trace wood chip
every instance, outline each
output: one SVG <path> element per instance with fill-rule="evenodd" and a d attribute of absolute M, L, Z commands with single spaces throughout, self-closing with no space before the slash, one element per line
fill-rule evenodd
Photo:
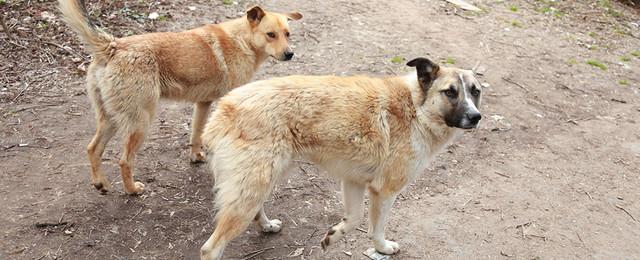
<path fill-rule="evenodd" d="M 481 9 L 463 0 L 444 0 L 459 7 L 464 10 L 475 11 L 481 11 Z"/>

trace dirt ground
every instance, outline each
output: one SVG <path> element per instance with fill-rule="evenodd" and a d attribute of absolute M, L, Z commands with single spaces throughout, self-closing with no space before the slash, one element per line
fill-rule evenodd
<path fill-rule="evenodd" d="M 270 10 L 286 11 L 295 10 L 304 14 L 303 20 L 291 24 L 296 55 L 291 62 L 266 62 L 255 79 L 293 74 L 382 75 L 411 72 L 404 62 L 421 55 L 455 66 L 478 69 L 480 81 L 488 83 L 481 108 L 484 116 L 479 129 L 468 132 L 450 147 L 404 192 L 393 208 L 386 235 L 401 244 L 401 252 L 393 259 L 639 259 L 640 249 L 640 9 L 630 1 L 525 1 L 474 1 L 484 11 L 477 13 L 460 10 L 442 0 L 270 1 L 135 1 L 87 1 L 93 19 L 118 37 L 148 31 L 181 30 L 238 16 L 249 5 L 258 3 Z M 89 168 L 85 150 L 96 126 L 83 83 L 88 54 L 62 22 L 52 1 L 0 1 L 0 9 L 11 34 L 0 34 L 0 259 L 197 259 L 199 249 L 212 231 L 212 178 L 205 165 L 190 165 L 187 150 L 191 108 L 190 104 L 164 102 L 137 161 L 137 178 L 148 186 L 142 197 L 124 195 L 117 167 L 121 140 L 112 141 L 103 158 L 114 190 L 102 196 L 89 184 Z M 227 259 L 364 259 L 362 252 L 372 245 L 365 232 L 355 231 L 324 253 L 318 246 L 327 228 L 342 219 L 339 184 L 311 165 L 305 163 L 278 187 L 266 208 L 269 216 L 283 220 L 284 228 L 279 234 L 265 235 L 254 225 L 230 244 L 225 253 Z M 146 19 L 151 11 L 161 15 L 157 20 Z"/>

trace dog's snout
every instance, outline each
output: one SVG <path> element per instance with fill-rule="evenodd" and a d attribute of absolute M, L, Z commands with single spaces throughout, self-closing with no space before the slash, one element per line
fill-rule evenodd
<path fill-rule="evenodd" d="M 290 51 L 286 51 L 284 54 L 285 60 L 291 60 L 294 55 L 294 53 Z"/>
<path fill-rule="evenodd" d="M 480 121 L 482 117 L 480 113 L 478 112 L 469 112 L 471 113 L 467 113 L 467 118 L 474 124 L 475 124 Z"/>

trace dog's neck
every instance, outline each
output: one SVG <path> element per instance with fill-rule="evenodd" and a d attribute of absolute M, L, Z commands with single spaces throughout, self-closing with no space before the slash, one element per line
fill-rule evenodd
<path fill-rule="evenodd" d="M 254 45 L 252 39 L 252 29 L 246 17 L 241 17 L 218 24 L 228 33 L 231 38 L 235 40 L 237 44 L 241 47 L 248 57 L 254 58 L 254 70 L 257 70 L 260 66 L 267 58 L 268 56 L 264 50 L 255 46 Z"/>
<path fill-rule="evenodd" d="M 432 113 L 427 109 L 428 103 L 423 101 L 426 97 L 418 82 L 417 75 L 413 73 L 402 76 L 402 80 L 409 89 L 411 93 L 414 108 L 416 112 L 416 116 L 412 123 L 412 130 L 422 139 L 431 144 L 430 147 L 436 148 L 429 152 L 434 155 L 451 142 L 456 137 L 462 133 L 462 130 L 456 128 L 448 127 L 442 118 Z"/>

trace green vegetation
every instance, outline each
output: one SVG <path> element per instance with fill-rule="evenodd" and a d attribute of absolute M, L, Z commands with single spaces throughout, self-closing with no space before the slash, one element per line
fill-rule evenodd
<path fill-rule="evenodd" d="M 622 79 L 618 81 L 619 84 L 625 86 L 629 85 L 629 84 L 628 80 L 624 79 Z"/>
<path fill-rule="evenodd" d="M 514 27 L 521 28 L 522 26 L 522 25 L 519 21 L 515 20 L 514 19 L 511 23 L 512 26 Z"/>
<path fill-rule="evenodd" d="M 598 3 L 598 5 L 605 9 L 608 12 L 606 13 L 614 17 L 621 17 L 622 15 L 620 12 L 613 8 L 613 6 L 611 2 L 611 0 L 599 0 Z"/>
<path fill-rule="evenodd" d="M 640 51 L 633 51 L 632 50 L 631 55 L 636 57 L 640 57 Z"/>
<path fill-rule="evenodd" d="M 456 60 L 454 58 L 450 57 L 446 58 L 445 62 L 446 64 L 450 64 L 452 65 L 456 63 Z"/>
<path fill-rule="evenodd" d="M 225 5 L 230 5 L 234 2 L 231 0 L 222 0 L 222 3 Z"/>
<path fill-rule="evenodd" d="M 566 62 L 570 65 L 574 65 L 578 64 L 578 61 L 576 59 L 572 58 L 571 58 Z"/>
<path fill-rule="evenodd" d="M 621 56 L 620 59 L 621 61 L 626 62 L 630 61 L 631 59 L 630 57 L 626 56 Z"/>
<path fill-rule="evenodd" d="M 393 57 L 392 57 L 390 61 L 395 64 L 399 64 L 403 62 L 404 60 L 404 58 L 399 56 L 395 56 Z"/>
<path fill-rule="evenodd" d="M 588 35 L 589 36 L 593 38 L 596 38 L 597 36 L 597 34 L 593 32 L 589 32 Z"/>
<path fill-rule="evenodd" d="M 608 70 L 607 69 L 606 65 L 599 61 L 594 59 L 590 59 L 586 61 L 587 64 L 592 66 L 597 67 L 604 71 Z"/>
<path fill-rule="evenodd" d="M 513 12 L 518 12 L 519 8 L 517 6 L 513 5 L 509 7 L 509 10 Z"/>

